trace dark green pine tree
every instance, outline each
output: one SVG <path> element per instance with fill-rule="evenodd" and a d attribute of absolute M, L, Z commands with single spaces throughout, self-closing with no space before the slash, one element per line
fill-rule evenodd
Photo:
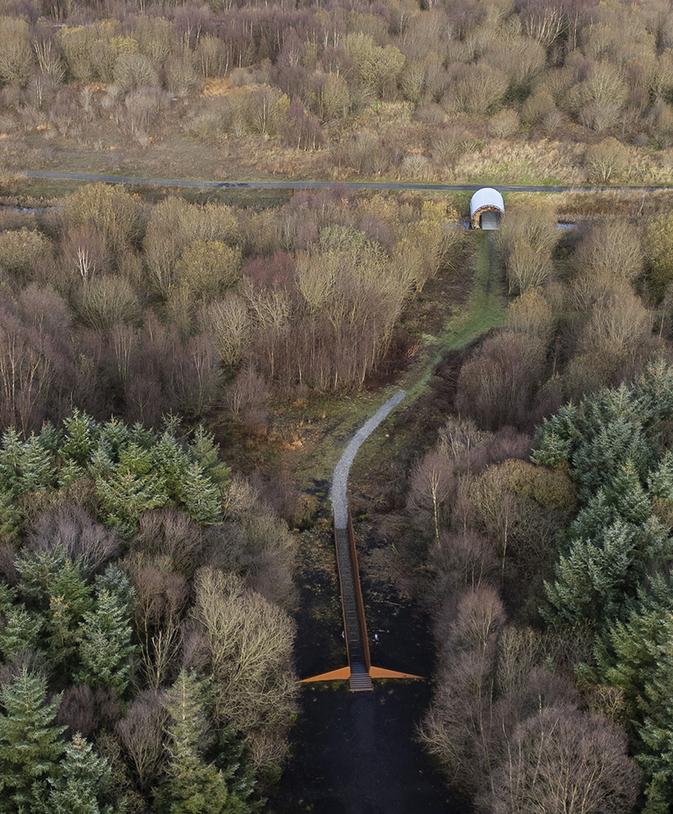
<path fill-rule="evenodd" d="M 155 468 L 160 471 L 165 481 L 168 491 L 174 500 L 179 495 L 180 487 L 186 471 L 190 464 L 190 460 L 185 450 L 170 433 L 164 432 L 152 450 L 152 455 Z"/>
<path fill-rule="evenodd" d="M 92 589 L 87 583 L 78 565 L 67 558 L 59 548 L 48 551 L 26 552 L 17 561 L 17 568 L 21 578 L 19 586 L 20 593 L 38 607 L 44 621 L 47 647 L 51 661 L 56 666 L 66 665 L 76 651 L 79 638 L 79 626 L 84 614 L 92 608 Z"/>
<path fill-rule="evenodd" d="M 45 449 L 54 454 L 58 453 L 64 441 L 63 433 L 50 422 L 49 421 L 44 423 L 38 437 L 40 445 Z"/>
<path fill-rule="evenodd" d="M 573 403 L 561 407 L 555 415 L 544 420 L 542 427 L 538 434 L 532 456 L 532 460 L 539 465 L 555 467 L 568 463 L 573 447 L 580 435 L 578 428 L 578 409 Z"/>
<path fill-rule="evenodd" d="M 247 814 L 248 808 L 240 798 L 229 791 L 223 772 L 215 765 L 203 759 L 203 746 L 208 727 L 203 705 L 203 685 L 194 675 L 182 670 L 172 687 L 166 693 L 165 705 L 169 716 L 166 778 L 158 792 L 155 807 L 158 814 Z"/>
<path fill-rule="evenodd" d="M 63 747 L 60 737 L 65 728 L 55 724 L 55 716 L 58 705 L 58 699 L 47 700 L 46 680 L 43 676 L 32 673 L 24 666 L 13 679 L 4 684 L 0 690 L 0 703 L 4 711 L 0 713 L 0 813 L 5 814 L 40 814 L 45 811 L 44 804 L 48 794 L 50 779 L 58 776 Z"/>
<path fill-rule="evenodd" d="M 626 707 L 626 719 L 631 722 L 631 728 L 642 716 L 645 683 L 655 670 L 661 647 L 670 632 L 670 620 L 673 613 L 673 588 L 666 577 L 657 574 L 646 588 L 641 589 L 637 600 L 631 602 L 624 620 L 615 621 L 596 648 L 597 670 L 603 681 L 622 690 Z"/>
<path fill-rule="evenodd" d="M 135 650 L 132 640 L 132 629 L 127 596 L 127 584 L 120 585 L 119 590 L 113 589 L 108 583 L 97 583 L 95 602 L 92 610 L 84 614 L 79 630 L 79 653 L 81 668 L 79 672 L 79 679 L 93 687 L 100 686 L 113 688 L 121 695 L 125 692 L 130 679 L 132 658 Z"/>
<path fill-rule="evenodd" d="M 571 624 L 588 623 L 595 627 L 604 623 L 606 615 L 611 616 L 623 601 L 636 546 L 635 529 L 622 521 L 615 521 L 595 542 L 582 539 L 573 541 L 567 554 L 561 556 L 556 567 L 556 580 L 552 583 L 544 583 L 549 606 L 541 610 L 548 621 L 559 624 Z"/>
<path fill-rule="evenodd" d="M 138 422 L 135 422 L 129 429 L 129 440 L 148 450 L 157 443 L 157 434 L 154 430 L 149 428 Z"/>
<path fill-rule="evenodd" d="M 23 522 L 23 513 L 18 503 L 16 496 L 11 492 L 0 488 L 0 542 L 13 543 L 18 538 Z"/>
<path fill-rule="evenodd" d="M 643 414 L 648 424 L 654 424 L 653 429 L 657 431 L 656 422 L 663 420 L 668 422 L 673 411 L 673 367 L 664 360 L 661 359 L 648 365 L 643 373 L 636 382 L 635 388 L 639 403 L 643 409 Z"/>
<path fill-rule="evenodd" d="M 604 529 L 614 522 L 616 513 L 614 507 L 608 500 L 604 489 L 600 489 L 580 511 L 570 527 L 569 534 L 571 539 L 593 539 L 600 536 Z"/>
<path fill-rule="evenodd" d="M 644 489 L 633 461 L 627 460 L 620 468 L 607 489 L 607 497 L 621 517 L 627 522 L 637 525 L 645 522 L 651 512 L 651 503 Z"/>
<path fill-rule="evenodd" d="M 219 488 L 209 477 L 205 475 L 201 466 L 197 462 L 188 466 L 184 474 L 179 493 L 180 501 L 192 519 L 202 525 L 214 524 L 222 521 L 221 493 Z"/>
<path fill-rule="evenodd" d="M 10 661 L 25 651 L 38 649 L 43 620 L 38 615 L 21 604 L 15 604 L 2 614 L 0 634 L 0 653 L 4 661 Z"/>
<path fill-rule="evenodd" d="M 587 502 L 598 489 L 609 485 L 627 461 L 631 461 L 639 475 L 644 475 L 649 469 L 652 463 L 652 449 L 644 433 L 641 422 L 636 418 L 628 418 L 621 416 L 605 424 L 599 424 L 591 435 L 582 441 L 573 455 L 572 466 L 574 480 L 577 482 L 580 498 Z"/>
<path fill-rule="evenodd" d="M 206 431 L 202 425 L 198 425 L 194 433 L 190 446 L 191 455 L 203 469 L 205 474 L 212 480 L 221 487 L 226 484 L 230 476 L 230 469 L 219 457 L 219 449 L 214 440 L 214 435 Z"/>
<path fill-rule="evenodd" d="M 230 792 L 244 801 L 250 814 L 263 811 L 265 800 L 257 794 L 258 783 L 253 764 L 244 740 L 236 731 L 232 725 L 225 727 L 218 727 L 207 750 L 206 755 L 223 773 Z"/>
<path fill-rule="evenodd" d="M 29 492 L 50 487 L 54 485 L 56 473 L 56 467 L 54 458 L 51 452 L 40 443 L 39 438 L 33 435 L 25 441 L 23 445 L 20 466 L 21 475 L 18 490 L 22 493 Z"/>
<path fill-rule="evenodd" d="M 117 459 L 119 455 L 120 450 L 130 442 L 131 438 L 131 433 L 127 425 L 122 421 L 114 417 L 100 426 L 98 439 L 113 459 Z"/>
<path fill-rule="evenodd" d="M 63 421 L 64 434 L 65 438 L 60 450 L 61 457 L 65 460 L 72 460 L 81 465 L 87 464 L 97 444 L 98 426 L 95 420 L 85 413 L 75 409 L 72 414 Z"/>
<path fill-rule="evenodd" d="M 77 481 L 87 476 L 84 467 L 71 460 L 63 463 L 58 472 L 57 481 L 58 488 L 67 488 Z"/>
<path fill-rule="evenodd" d="M 139 471 L 132 466 L 127 455 L 126 461 L 117 465 L 109 474 L 96 476 L 96 490 L 102 506 L 106 513 L 105 522 L 127 538 L 132 535 L 137 528 L 140 515 L 145 511 L 165 505 L 169 500 L 164 479 L 156 473 L 149 470 Z"/>
<path fill-rule="evenodd" d="M 648 489 L 650 494 L 657 499 L 673 505 L 673 454 L 670 450 L 665 452 L 655 469 L 650 474 L 648 480 Z"/>
<path fill-rule="evenodd" d="M 10 427 L 3 432 L 0 447 L 0 486 L 4 491 L 15 493 L 18 491 L 21 473 L 20 463 L 23 451 L 23 442 L 18 432 L 14 427 Z"/>
<path fill-rule="evenodd" d="M 671 701 L 673 697 L 673 616 L 669 615 L 666 621 L 667 635 L 658 650 L 656 666 L 645 686 L 643 702 L 643 722 L 637 730 L 644 748 L 637 756 L 639 762 L 649 779 L 646 789 L 647 803 L 644 810 L 650 814 L 673 810 L 673 705 Z"/>
<path fill-rule="evenodd" d="M 114 794 L 111 769 L 107 760 L 95 753 L 92 746 L 79 734 L 75 734 L 71 742 L 66 746 L 58 777 L 50 779 L 51 788 L 48 800 L 48 809 L 51 814 L 121 814 L 119 806 L 113 803 Z"/>
<path fill-rule="evenodd" d="M 77 565 L 66 559 L 64 564 L 49 587 L 48 606 L 46 618 L 47 649 L 52 663 L 59 666 L 67 665 L 78 649 L 81 622 L 86 613 L 90 612 L 93 604 L 91 587 L 87 583 Z"/>

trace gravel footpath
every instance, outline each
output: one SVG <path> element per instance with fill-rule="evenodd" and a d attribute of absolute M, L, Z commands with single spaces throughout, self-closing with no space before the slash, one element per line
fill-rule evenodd
<path fill-rule="evenodd" d="M 330 493 L 330 497 L 333 508 L 335 528 L 342 529 L 347 527 L 348 513 L 348 477 L 351 466 L 361 446 L 373 432 L 393 410 L 406 397 L 406 391 L 400 390 L 384 403 L 353 436 L 346 447 L 334 470 Z"/>

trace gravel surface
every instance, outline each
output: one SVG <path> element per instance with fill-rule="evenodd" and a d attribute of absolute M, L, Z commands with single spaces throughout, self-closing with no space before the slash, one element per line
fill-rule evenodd
<path fill-rule="evenodd" d="M 351 466 L 360 448 L 365 441 L 392 411 L 406 397 L 406 391 L 400 390 L 384 403 L 353 436 L 346 447 L 334 470 L 330 494 L 333 508 L 335 528 L 342 529 L 347 527 L 348 513 L 348 477 Z"/>

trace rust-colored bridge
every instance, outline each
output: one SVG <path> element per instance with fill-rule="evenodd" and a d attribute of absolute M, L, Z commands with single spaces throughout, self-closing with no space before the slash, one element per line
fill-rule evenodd
<path fill-rule="evenodd" d="M 351 515 L 347 504 L 347 486 L 350 467 L 361 445 L 405 396 L 404 391 L 397 391 L 369 420 L 355 435 L 347 446 L 334 472 L 331 495 L 334 513 L 334 535 L 343 619 L 344 637 L 346 645 L 347 666 L 305 679 L 302 683 L 325 681 L 348 680 L 351 691 L 369 691 L 373 690 L 372 679 L 419 679 L 416 675 L 390 670 L 372 665 L 371 661 L 364 603 L 360 579 L 357 550 Z"/>

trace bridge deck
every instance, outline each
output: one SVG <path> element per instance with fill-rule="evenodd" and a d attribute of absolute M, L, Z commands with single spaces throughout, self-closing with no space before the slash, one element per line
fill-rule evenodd
<path fill-rule="evenodd" d="M 357 560 L 355 553 L 351 524 L 346 528 L 335 528 L 335 540 L 344 625 L 344 633 L 350 670 L 350 688 L 354 691 L 371 691 L 373 687 L 369 672 L 370 660 Z"/>

